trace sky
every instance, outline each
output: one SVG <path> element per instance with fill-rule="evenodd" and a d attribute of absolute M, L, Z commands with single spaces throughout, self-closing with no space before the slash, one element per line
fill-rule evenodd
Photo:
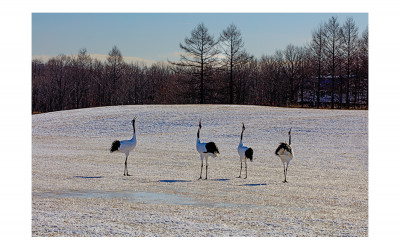
<path fill-rule="evenodd" d="M 235 24 L 240 29 L 245 45 L 245 49 L 252 55 L 258 58 L 264 55 L 270 55 L 279 49 L 283 49 L 290 44 L 301 46 L 310 41 L 312 31 L 322 23 L 326 22 L 333 16 L 337 16 L 340 23 L 344 22 L 347 17 L 352 17 L 355 21 L 360 34 L 368 27 L 368 13 L 32 13 L 32 57 L 44 59 L 62 54 L 70 55 L 77 54 L 81 48 L 86 48 L 88 53 L 104 59 L 113 46 L 116 45 L 126 59 L 139 60 L 150 63 L 159 61 L 178 60 L 181 52 L 179 46 L 197 25 L 203 22 L 211 34 L 217 39 L 222 31 L 231 24 Z"/>

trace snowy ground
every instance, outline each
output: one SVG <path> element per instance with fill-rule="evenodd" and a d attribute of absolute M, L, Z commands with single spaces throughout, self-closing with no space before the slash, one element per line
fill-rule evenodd
<path fill-rule="evenodd" d="M 165 106 L 156 105 L 152 106 L 118 106 L 65 111 L 32 115 L 32 236 L 368 236 L 368 111 L 360 111 L 292 109 L 250 106 L 206 105 L 177 105 Z M 209 160 L 208 180 L 197 180 L 200 174 L 200 158 L 195 147 L 197 129 L 199 117 L 203 126 L 200 136 L 203 142 L 214 141 L 218 146 L 221 154 L 219 158 Z M 137 146 L 128 158 L 129 177 L 123 177 L 125 155 L 108 151 L 114 139 L 124 140 L 132 137 L 131 119 L 136 115 Z M 242 122 L 245 122 L 244 145 L 254 148 L 254 161 L 248 164 L 248 179 L 238 179 L 240 164 L 237 152 Z M 292 127 L 292 144 L 295 156 L 289 166 L 287 183 L 283 183 L 283 167 L 279 158 L 273 154 L 280 141 L 288 141 L 287 132 Z"/>

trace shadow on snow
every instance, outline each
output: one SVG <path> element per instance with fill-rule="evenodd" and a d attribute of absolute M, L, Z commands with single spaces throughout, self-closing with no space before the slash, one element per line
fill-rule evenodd
<path fill-rule="evenodd" d="M 90 179 L 95 179 L 104 178 L 101 176 L 74 176 L 74 178 Z"/>
<path fill-rule="evenodd" d="M 213 181 L 227 181 L 231 179 L 225 179 L 221 178 L 223 179 L 210 179 Z"/>
<path fill-rule="evenodd" d="M 171 183 L 186 182 L 191 182 L 193 181 L 185 180 L 160 180 L 158 182 L 167 183 Z"/>
<path fill-rule="evenodd" d="M 254 184 L 243 184 L 238 186 L 264 186 L 268 185 L 265 183 L 256 183 Z"/>

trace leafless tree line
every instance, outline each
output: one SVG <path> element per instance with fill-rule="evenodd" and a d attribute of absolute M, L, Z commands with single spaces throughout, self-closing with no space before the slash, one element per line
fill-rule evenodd
<path fill-rule="evenodd" d="M 38 60 L 32 60 L 32 112 L 43 112 L 101 106 L 137 104 L 182 104 L 186 103 L 235 104 L 247 104 L 281 106 L 311 106 L 315 107 L 328 106 L 332 108 L 352 108 L 368 106 L 368 33 L 367 29 L 360 34 L 354 21 L 350 16 L 341 26 L 335 16 L 320 25 L 312 32 L 311 42 L 303 46 L 288 45 L 284 50 L 278 50 L 272 55 L 265 55 L 258 59 L 253 57 L 245 50 L 244 43 L 240 30 L 232 23 L 216 38 L 210 34 L 203 23 L 199 24 L 179 46 L 183 51 L 179 62 L 157 63 L 150 66 L 138 63 L 125 63 L 119 49 L 115 45 L 109 53 L 105 62 L 92 58 L 84 48 L 75 56 L 58 55 L 45 62 Z"/>

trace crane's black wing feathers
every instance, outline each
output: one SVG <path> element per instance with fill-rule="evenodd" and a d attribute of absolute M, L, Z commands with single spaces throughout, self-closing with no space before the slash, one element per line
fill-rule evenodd
<path fill-rule="evenodd" d="M 214 154 L 218 153 L 219 155 L 219 151 L 215 143 L 214 142 L 210 142 L 205 145 L 206 149 L 206 152 L 204 153 L 212 153 Z"/>
<path fill-rule="evenodd" d="M 110 152 L 113 152 L 118 150 L 120 146 L 120 142 L 119 140 L 115 140 L 112 144 L 110 150 Z"/>
<path fill-rule="evenodd" d="M 249 159 L 250 159 L 251 162 L 253 159 L 253 152 L 252 148 L 248 148 L 245 152 L 245 157 Z"/>
<path fill-rule="evenodd" d="M 280 144 L 276 150 L 275 153 L 276 155 L 280 155 L 277 153 L 282 149 L 283 149 L 291 153 L 292 152 L 291 147 L 291 146 L 286 143 L 280 143 Z"/>

